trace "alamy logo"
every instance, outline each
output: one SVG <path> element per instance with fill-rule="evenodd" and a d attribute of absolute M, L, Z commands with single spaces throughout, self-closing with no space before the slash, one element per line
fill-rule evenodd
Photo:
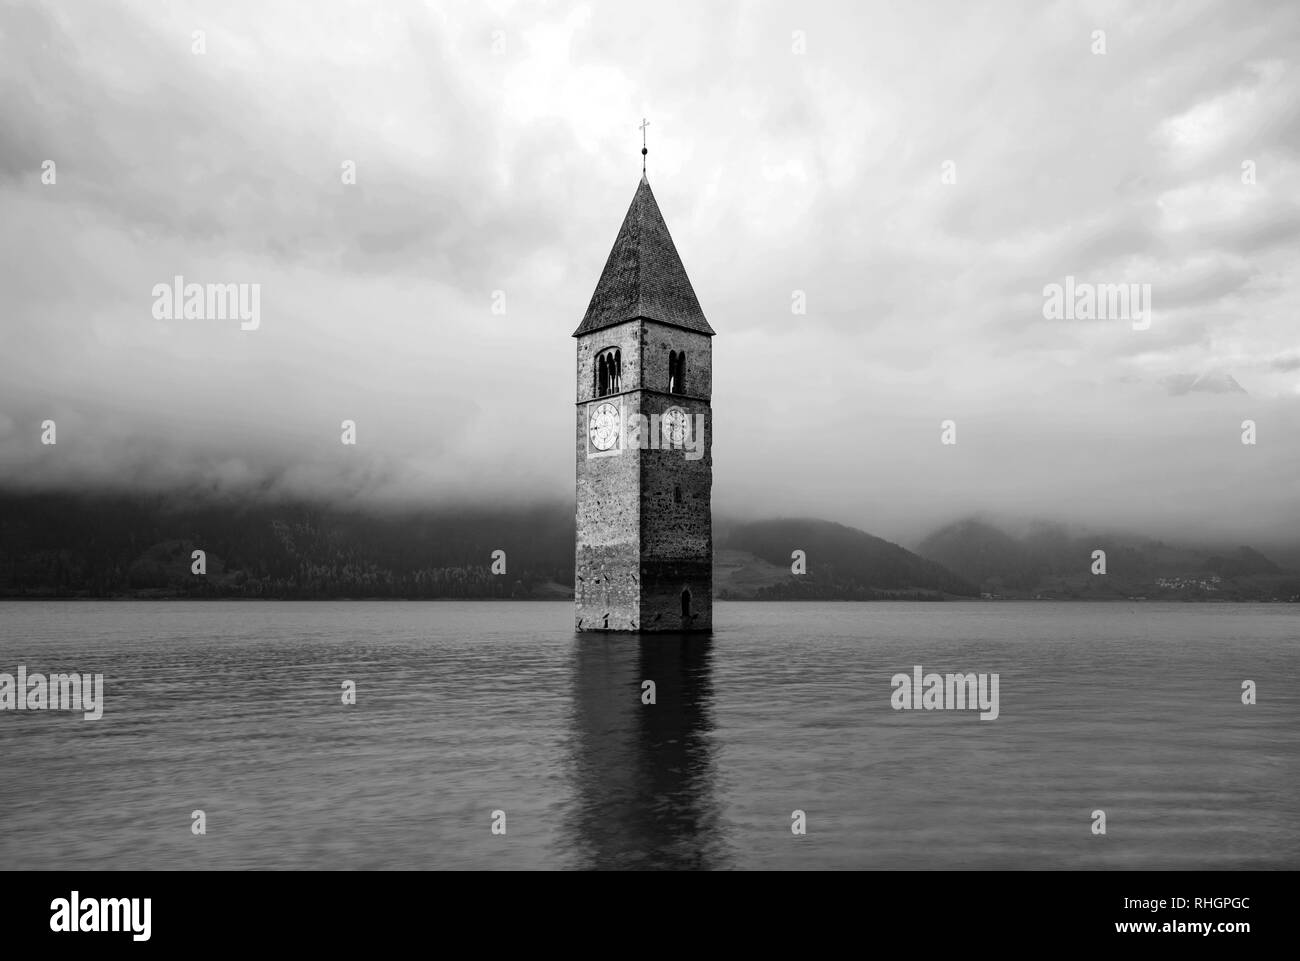
<path fill-rule="evenodd" d="M 52 914 L 50 922 L 51 931 L 62 933 L 95 932 L 131 932 L 135 941 L 149 941 L 151 934 L 151 898 L 121 898 L 81 899 L 78 891 L 73 890 L 69 899 L 57 898 L 50 903 Z"/>
<path fill-rule="evenodd" d="M 97 721 L 103 714 L 103 674 L 53 674 L 48 677 L 39 673 L 28 674 L 25 665 L 19 665 L 16 676 L 0 672 L 0 710 L 82 710 L 84 719 Z"/>
<path fill-rule="evenodd" d="M 183 275 L 176 275 L 171 285 L 163 283 L 156 284 L 151 291 L 154 298 L 152 313 L 154 318 L 160 320 L 194 319 L 205 320 L 240 319 L 242 331 L 256 330 L 260 325 L 260 283 L 241 283 L 213 284 L 184 283 Z"/>
<path fill-rule="evenodd" d="M 999 674 L 946 674 L 930 673 L 923 676 L 921 665 L 915 665 L 911 676 L 902 673 L 894 675 L 891 680 L 891 706 L 895 710 L 981 710 L 980 720 L 995 720 L 999 714 Z"/>
<path fill-rule="evenodd" d="M 628 416 L 628 446 L 646 450 L 683 450 L 686 461 L 700 460 L 704 456 L 706 424 L 704 414 L 695 414 L 693 418 L 677 407 L 662 414 L 656 413 L 647 416 L 638 412 Z"/>
<path fill-rule="evenodd" d="M 1049 320 L 1105 320 L 1110 319 L 1131 320 L 1134 331 L 1150 329 L 1152 317 L 1151 284 L 1107 284 L 1077 283 L 1072 275 L 1067 275 L 1064 285 L 1053 283 L 1043 287 L 1043 317 Z"/>

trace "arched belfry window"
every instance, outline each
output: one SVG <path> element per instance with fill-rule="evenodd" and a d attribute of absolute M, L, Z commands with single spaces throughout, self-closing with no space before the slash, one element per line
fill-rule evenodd
<path fill-rule="evenodd" d="M 595 372 L 596 382 L 596 397 L 619 392 L 621 388 L 621 351 L 616 348 L 610 348 L 598 353 Z"/>
<path fill-rule="evenodd" d="M 685 394 L 685 376 L 686 356 L 685 352 L 670 351 L 669 360 L 669 394 Z"/>

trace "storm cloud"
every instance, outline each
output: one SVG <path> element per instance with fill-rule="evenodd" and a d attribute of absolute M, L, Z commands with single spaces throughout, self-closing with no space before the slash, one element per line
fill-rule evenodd
<path fill-rule="evenodd" d="M 705 313 L 715 331 L 715 510 L 722 514 L 819 515 L 905 541 L 972 510 L 1248 540 L 1300 534 L 1300 157 L 1300 25 L 1290 4 L 968 3 L 366 4 L 327 2 L 17 4 L 0 9 L 0 336 L 0 472 L 9 487 L 182 488 L 419 504 L 570 495 L 573 483 L 574 331 L 641 175 L 639 120 L 648 117 L 648 176 Z M 1114 320 L 1046 320 L 1043 289 L 1066 280 L 1152 286 L 1151 328 Z M 219 319 L 157 319 L 151 290 L 178 277 L 200 284 L 260 284 L 259 328 Z M 357 446 L 339 444 L 341 421 L 356 421 Z M 58 445 L 40 443 L 44 420 L 57 422 Z M 940 444 L 942 421 L 956 421 L 956 445 Z M 1257 423 L 1257 445 L 1240 443 L 1245 419 Z"/>

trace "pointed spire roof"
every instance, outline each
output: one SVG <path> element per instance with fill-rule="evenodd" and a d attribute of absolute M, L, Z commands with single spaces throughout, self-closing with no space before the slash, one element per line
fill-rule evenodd
<path fill-rule="evenodd" d="M 583 320 L 572 336 L 579 336 L 633 319 L 644 318 L 711 336 L 715 334 L 704 316 L 647 180 L 643 175 L 598 282 Z"/>

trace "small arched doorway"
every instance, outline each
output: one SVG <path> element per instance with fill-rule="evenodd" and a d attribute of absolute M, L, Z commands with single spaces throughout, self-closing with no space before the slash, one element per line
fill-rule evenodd
<path fill-rule="evenodd" d="M 691 611 L 690 609 L 692 596 L 689 588 L 684 588 L 681 594 L 680 603 L 681 601 L 681 616 L 684 618 L 691 618 Z"/>

